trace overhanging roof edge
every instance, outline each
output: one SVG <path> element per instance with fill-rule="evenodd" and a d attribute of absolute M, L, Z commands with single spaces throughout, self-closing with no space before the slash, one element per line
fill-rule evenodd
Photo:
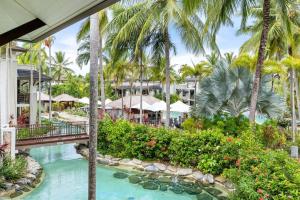
<path fill-rule="evenodd" d="M 49 31 L 35 38 L 31 41 L 27 41 L 30 42 L 37 42 L 46 38 L 63 29 L 79 21 L 84 18 L 93 14 L 101 10 L 106 8 L 119 1 L 120 0 L 104 0 L 98 4 L 74 17 L 63 23 L 58 26 L 55 27 Z"/>

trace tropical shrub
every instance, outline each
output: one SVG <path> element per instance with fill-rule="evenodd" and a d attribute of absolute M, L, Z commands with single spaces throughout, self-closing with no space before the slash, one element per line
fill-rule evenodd
<path fill-rule="evenodd" d="M 181 166 L 197 168 L 206 173 L 218 174 L 222 173 L 224 168 L 232 167 L 235 164 L 237 152 L 239 148 L 239 144 L 235 138 L 226 136 L 218 129 L 200 131 L 193 133 L 175 130 L 171 130 L 163 128 L 155 128 L 143 125 L 130 123 L 124 120 L 119 120 L 115 122 L 107 118 L 100 122 L 98 136 L 98 150 L 102 153 L 124 158 L 137 158 L 143 160 L 157 160 L 170 161 L 170 162 Z"/>
<path fill-rule="evenodd" d="M 229 115 L 229 114 L 224 113 L 220 113 L 218 114 L 213 116 L 208 118 L 209 117 L 193 118 L 195 117 L 189 118 L 182 124 L 183 129 L 188 131 L 191 132 L 195 132 L 198 130 L 219 129 L 224 135 L 233 136 L 239 136 L 242 132 L 247 131 L 250 127 L 249 121 L 246 117 L 242 115 L 235 117 Z"/>
<path fill-rule="evenodd" d="M 22 156 L 17 156 L 15 160 L 11 160 L 10 157 L 5 157 L 3 160 L 2 166 L 0 168 L 0 175 L 2 178 L 3 176 L 5 180 L 14 181 L 23 177 L 26 173 L 27 163 L 26 159 Z"/>

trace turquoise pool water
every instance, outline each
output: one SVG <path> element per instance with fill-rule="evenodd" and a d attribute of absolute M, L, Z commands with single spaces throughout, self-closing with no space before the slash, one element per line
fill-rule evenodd
<path fill-rule="evenodd" d="M 60 145 L 56 146 L 46 147 L 31 149 L 31 155 L 43 165 L 45 176 L 43 183 L 31 193 L 23 198 L 25 200 L 86 200 L 87 198 L 88 162 L 75 152 L 73 145 Z M 130 184 L 127 179 L 117 179 L 113 177 L 113 174 L 120 170 L 116 169 L 99 166 L 97 168 L 97 200 L 197 200 L 196 195 L 189 195 L 185 193 L 181 194 L 176 194 L 171 191 L 164 192 L 157 190 L 153 191 L 144 189 L 139 185 Z"/>

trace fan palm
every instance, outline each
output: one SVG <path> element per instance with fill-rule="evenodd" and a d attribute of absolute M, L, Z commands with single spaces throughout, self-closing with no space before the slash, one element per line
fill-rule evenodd
<path fill-rule="evenodd" d="M 199 31 L 203 26 L 203 24 L 197 15 L 193 13 L 187 14 L 183 6 L 182 1 L 170 0 L 143 0 L 122 12 L 119 13 L 118 17 L 112 20 L 115 23 L 123 23 L 124 25 L 116 35 L 113 43 L 112 48 L 116 49 L 119 43 L 127 41 L 131 38 L 133 33 L 137 35 L 134 51 L 136 56 L 145 43 L 151 48 L 152 56 L 157 62 L 161 61 L 162 55 L 166 58 L 165 66 L 166 65 L 165 71 L 166 81 L 166 104 L 167 102 L 166 126 L 169 126 L 170 112 L 170 52 L 172 45 L 172 39 L 170 35 L 170 26 L 174 27 L 179 32 L 180 37 L 187 49 L 195 53 L 204 52 L 203 45 L 204 41 L 199 32 Z M 128 19 L 126 16 L 132 16 Z"/>
<path fill-rule="evenodd" d="M 208 77 L 204 78 L 200 85 L 201 90 L 197 97 L 195 106 L 192 110 L 193 115 L 197 117 L 207 116 L 209 117 L 220 112 L 227 112 L 234 116 L 238 116 L 249 110 L 249 104 L 251 97 L 251 90 L 253 82 L 252 74 L 247 68 L 239 67 L 232 67 L 224 60 L 220 60 L 216 65 L 212 74 Z M 269 88 L 268 84 L 270 81 L 270 76 L 263 76 L 258 98 L 257 110 L 261 113 L 266 114 L 272 118 L 276 118 L 284 106 L 284 102 L 282 98 L 272 92 Z"/>
<path fill-rule="evenodd" d="M 197 0 L 192 3 L 192 1 L 185 0 L 184 3 L 185 7 L 189 10 L 194 10 L 197 8 L 203 8 L 203 2 L 206 2 L 206 11 L 207 21 L 206 26 L 210 28 L 215 35 L 222 25 L 227 24 L 233 24 L 231 17 L 240 9 L 242 18 L 241 23 L 241 28 L 245 27 L 249 14 L 250 8 L 261 3 L 262 3 L 262 30 L 260 35 L 259 33 L 259 44 L 257 61 L 255 75 L 255 80 L 253 85 L 250 109 L 250 121 L 254 121 L 255 117 L 255 113 L 259 88 L 261 73 L 263 65 L 265 58 L 265 54 L 266 44 L 268 39 L 268 35 L 270 22 L 270 14 L 271 4 L 278 6 L 277 12 L 283 17 L 284 21 L 287 21 L 287 8 L 290 3 L 296 1 L 294 0 L 289 1 L 283 0 L 232 0 L 228 1 L 212 0 L 208 1 L 202 0 Z"/>
<path fill-rule="evenodd" d="M 68 76 L 70 74 L 74 73 L 75 72 L 71 69 L 67 67 L 71 64 L 73 63 L 69 61 L 69 58 L 66 58 L 66 56 L 65 52 L 58 51 L 57 53 L 56 51 L 54 57 L 52 57 L 53 62 L 53 76 L 52 74 L 53 79 L 60 83 L 61 81 L 62 83 L 62 79 L 64 76 Z"/>

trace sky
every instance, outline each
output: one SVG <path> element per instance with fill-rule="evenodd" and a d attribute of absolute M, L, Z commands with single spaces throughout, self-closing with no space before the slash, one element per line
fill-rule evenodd
<path fill-rule="evenodd" d="M 76 23 L 55 34 L 55 39 L 53 47 L 53 52 L 62 51 L 66 53 L 66 57 L 73 63 L 69 67 L 74 70 L 76 74 L 84 75 L 89 72 L 89 66 L 83 66 L 81 70 L 76 63 L 77 51 L 78 45 L 76 41 L 76 35 L 81 25 L 82 21 Z M 233 52 L 235 55 L 238 54 L 240 46 L 246 41 L 248 37 L 243 35 L 237 37 L 236 32 L 238 29 L 240 21 L 240 18 L 236 17 L 233 19 L 234 23 L 234 27 L 222 27 L 217 36 L 217 43 L 222 54 L 226 52 Z M 192 65 L 193 63 L 197 63 L 204 59 L 203 55 L 194 55 L 187 50 L 184 46 L 180 39 L 180 38 L 175 29 L 172 29 L 170 32 L 172 40 L 176 47 L 177 53 L 176 55 L 171 55 L 171 65 L 175 65 L 177 68 L 184 64 Z M 210 53 L 207 50 L 206 53 Z"/>

